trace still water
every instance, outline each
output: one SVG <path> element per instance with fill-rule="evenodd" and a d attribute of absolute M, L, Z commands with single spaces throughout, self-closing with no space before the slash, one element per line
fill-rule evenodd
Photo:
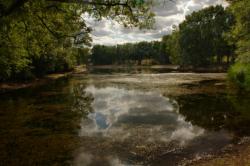
<path fill-rule="evenodd" d="M 21 165 L 25 166 L 42 165 L 102 166 L 149 165 L 175 165 L 182 164 L 186 161 L 208 155 L 220 153 L 222 149 L 233 143 L 237 143 L 239 138 L 250 135 L 250 111 L 249 106 L 250 96 L 229 91 L 225 83 L 225 74 L 216 73 L 212 74 L 186 73 L 135 74 L 117 73 L 104 73 L 100 74 L 76 75 L 70 78 L 57 80 L 44 86 L 24 89 L 0 95 L 0 165 Z"/>

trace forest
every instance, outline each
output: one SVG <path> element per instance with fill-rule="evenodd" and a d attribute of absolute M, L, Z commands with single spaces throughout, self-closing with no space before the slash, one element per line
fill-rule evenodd
<path fill-rule="evenodd" d="M 221 6 L 212 6 L 193 13 L 187 16 L 181 24 L 174 26 L 171 34 L 163 36 L 161 41 L 130 43 L 113 46 L 92 45 L 90 34 L 93 28 L 87 26 L 84 19 L 81 14 L 87 12 L 98 20 L 104 17 L 113 19 L 127 27 L 152 28 L 154 21 L 154 14 L 150 9 L 150 1 L 146 2 L 142 1 L 128 1 L 125 3 L 118 1 L 113 1 L 102 3 L 102 1 L 96 1 L 78 4 L 76 3 L 65 3 L 55 0 L 30 1 L 26 0 L 11 1 L 1 0 L 0 2 L 1 14 L 0 19 L 1 23 L 0 28 L 0 80 L 5 81 L 28 80 L 43 76 L 49 73 L 68 71 L 73 69 L 77 65 L 88 63 L 89 58 L 94 65 L 115 64 L 149 65 L 156 64 L 177 64 L 183 66 L 203 67 L 220 66 L 228 66 L 229 78 L 243 88 L 250 86 L 250 32 L 250 22 L 249 18 L 250 12 L 250 2 L 247 0 L 231 0 L 229 7 L 225 8 Z M 131 8 L 137 8 L 137 12 L 131 12 Z"/>
<path fill-rule="evenodd" d="M 228 65 L 234 62 L 234 54 L 235 45 L 234 43 L 230 44 L 227 38 L 229 32 L 234 22 L 234 18 L 232 14 L 221 6 L 213 6 L 190 14 L 192 15 L 187 16 L 185 21 L 181 23 L 178 27 L 173 27 L 175 28 L 172 34 L 163 36 L 161 41 L 130 43 L 114 46 L 107 46 L 95 45 L 92 50 L 91 59 L 94 65 L 107 64 L 126 64 L 131 63 L 141 65 L 142 60 L 151 60 L 148 64 L 168 64 L 191 65 L 197 67 L 208 67 L 212 65 Z"/>
<path fill-rule="evenodd" d="M 239 86 L 239 87 L 249 89 L 250 83 L 250 60 L 249 62 L 250 54 L 250 37 L 249 31 L 250 27 L 249 19 L 250 11 L 250 2 L 246 0 L 240 0 L 238 1 L 230 1 L 230 6 L 225 9 L 221 6 L 212 6 L 193 13 L 187 16 L 185 20 L 177 26 L 173 26 L 173 32 L 170 34 L 162 37 L 161 41 L 130 43 L 114 46 L 105 46 L 97 45 L 93 47 L 92 51 L 91 60 L 95 65 L 108 64 L 135 64 L 140 65 L 143 60 L 147 61 L 144 64 L 150 65 L 155 64 L 174 64 L 184 66 L 202 67 L 209 68 L 216 66 L 220 66 L 228 68 L 229 78 Z"/>
<path fill-rule="evenodd" d="M 173 33 L 162 37 L 161 41 L 130 43 L 114 46 L 103 46 L 97 45 L 93 47 L 92 52 L 91 59 L 94 64 L 124 64 L 133 62 L 136 64 L 141 65 L 142 60 L 150 60 L 151 64 L 176 64 L 185 66 L 190 65 L 197 67 L 208 67 L 212 65 L 228 65 L 234 62 L 235 57 L 233 56 L 235 45 L 234 43 L 230 44 L 226 36 L 229 36 L 230 30 L 234 22 L 234 18 L 232 14 L 221 6 L 211 6 L 213 7 L 206 8 L 197 12 L 194 12 L 190 15 L 186 17 L 185 21 L 178 26 L 174 27 Z"/>
<path fill-rule="evenodd" d="M 250 26 L 250 0 L 0 0 L 0 166 L 175 166 L 179 165 L 202 166 L 250 166 Z"/>
<path fill-rule="evenodd" d="M 144 28 L 149 27 L 153 21 L 153 14 L 149 9 L 148 4 L 144 4 L 136 1 L 129 1 L 125 3 L 115 1 L 102 3 L 102 1 L 95 1 L 79 3 L 78 1 L 43 0 L 16 0 L 18 1 L 0 0 L 0 7 L 0 64 L 1 68 L 0 73 L 0 81 L 17 80 L 27 80 L 43 76 L 46 74 L 51 73 L 72 70 L 75 66 L 85 62 L 91 45 L 91 40 L 90 36 L 91 28 L 86 25 L 81 13 L 88 13 L 97 20 L 104 17 L 108 17 L 116 20 L 125 26 L 132 26 Z M 138 10 L 136 12 L 131 12 L 132 7 Z"/>
<path fill-rule="evenodd" d="M 92 63 L 95 65 L 105 65 L 118 64 L 137 65 L 141 65 L 146 64 L 150 65 L 155 64 L 169 64 L 169 58 L 165 48 L 165 43 L 157 41 L 152 41 L 154 42 L 141 42 L 132 44 L 132 43 L 123 44 L 114 46 L 110 46 L 98 45 L 93 46 L 92 51 L 90 58 Z"/>

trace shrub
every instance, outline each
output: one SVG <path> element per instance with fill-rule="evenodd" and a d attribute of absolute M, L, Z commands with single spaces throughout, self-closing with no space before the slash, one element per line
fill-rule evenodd
<path fill-rule="evenodd" d="M 229 73 L 229 78 L 241 88 L 248 90 L 250 90 L 250 64 L 238 63 L 235 64 L 230 68 Z"/>

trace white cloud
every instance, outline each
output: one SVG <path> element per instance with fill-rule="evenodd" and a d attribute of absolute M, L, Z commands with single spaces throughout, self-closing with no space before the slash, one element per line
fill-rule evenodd
<path fill-rule="evenodd" d="M 85 14 L 83 14 L 87 24 L 93 28 L 92 36 L 93 40 L 93 44 L 97 44 L 112 45 L 130 42 L 149 41 L 156 40 L 160 40 L 162 36 L 171 33 L 172 27 L 173 25 L 177 25 L 185 19 L 185 15 L 187 15 L 193 12 L 204 8 L 213 5 L 217 5 L 219 4 L 225 6 L 229 5 L 223 0 L 175 0 L 175 2 L 165 0 L 166 1 L 162 2 L 163 0 L 156 0 L 155 6 L 151 9 L 156 13 L 156 18 L 155 29 L 151 30 L 140 30 L 137 28 L 126 28 L 116 22 L 112 20 L 104 19 L 100 21 L 97 21 L 93 18 L 92 18 Z"/>

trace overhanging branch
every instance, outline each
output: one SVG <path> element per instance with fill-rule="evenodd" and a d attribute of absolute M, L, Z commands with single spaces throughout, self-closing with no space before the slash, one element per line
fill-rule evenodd
<path fill-rule="evenodd" d="M 106 6 L 127 6 L 128 4 L 127 2 L 123 3 L 119 2 L 111 2 L 113 1 L 109 2 L 104 2 L 106 1 L 102 2 L 98 2 L 87 0 L 46 0 L 49 1 L 57 2 L 66 3 L 72 3 L 87 4 L 91 5 Z"/>
<path fill-rule="evenodd" d="M 128 3 L 128 1 L 124 2 L 114 2 L 110 1 L 106 2 L 98 2 L 87 0 L 45 0 L 49 2 L 67 3 L 76 3 L 89 5 L 104 6 L 111 6 L 109 7 L 116 6 L 122 6 L 126 7 L 131 8 Z M 0 14 L 0 18 L 6 16 L 10 15 L 11 14 L 15 11 L 22 7 L 25 3 L 29 1 L 30 0 L 14 0 L 14 2 L 6 9 L 1 9 Z"/>

